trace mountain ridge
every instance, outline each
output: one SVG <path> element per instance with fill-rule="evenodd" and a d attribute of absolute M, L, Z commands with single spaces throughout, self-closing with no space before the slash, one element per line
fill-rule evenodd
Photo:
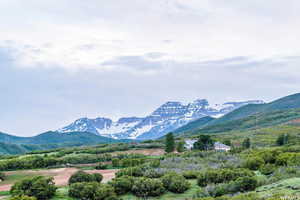
<path fill-rule="evenodd" d="M 241 129 L 242 126 L 249 128 L 253 128 L 253 120 L 252 123 L 252 127 L 250 121 L 254 118 L 260 123 L 265 120 L 274 121 L 266 124 L 272 125 L 280 122 L 284 122 L 286 120 L 281 118 L 291 119 L 299 117 L 298 115 L 300 108 L 300 93 L 296 93 L 276 100 L 269 103 L 256 105 L 254 104 L 250 104 L 239 108 L 227 114 L 220 118 L 212 120 L 203 125 L 201 123 L 196 129 L 194 125 L 192 130 L 187 128 L 183 131 L 177 131 L 179 135 L 184 132 L 188 132 L 197 133 L 195 132 L 204 133 L 214 133 L 223 132 Z M 187 123 L 186 127 L 193 126 Z M 276 116 L 276 118 L 272 118 L 272 114 Z"/>
<path fill-rule="evenodd" d="M 198 99 L 190 103 L 184 104 L 178 101 L 169 101 L 163 104 L 146 117 L 123 117 L 116 121 L 103 117 L 99 117 L 94 119 L 82 118 L 78 119 L 69 125 L 57 130 L 59 133 L 65 133 L 77 131 L 82 132 L 88 132 L 107 137 L 117 139 L 139 139 L 137 140 L 154 139 L 159 138 L 163 136 L 167 133 L 187 124 L 188 123 L 206 116 L 215 117 L 220 117 L 240 107 L 250 104 L 260 104 L 265 103 L 260 100 L 256 100 L 237 102 L 229 102 L 221 104 L 210 105 L 206 99 Z"/>

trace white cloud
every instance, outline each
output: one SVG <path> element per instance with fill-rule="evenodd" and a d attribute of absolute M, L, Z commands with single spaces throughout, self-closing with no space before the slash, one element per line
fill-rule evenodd
<path fill-rule="evenodd" d="M 175 100 L 190 101 L 197 98 L 207 98 L 215 102 L 254 99 L 272 100 L 299 91 L 300 41 L 300 2 L 296 0 L 245 0 L 241 1 L 225 0 L 159 0 L 155 1 L 145 0 L 91 0 L 87 1 L 77 0 L 1 0 L 0 5 L 1 14 L 0 23 L 0 88 L 4 95 L 1 99 L 0 108 L 2 113 L 0 120 L 5 126 L 0 129 L 7 132 L 27 135 L 58 128 L 81 116 L 94 117 L 98 116 L 117 117 L 129 115 L 145 115 L 167 100 Z"/>
<path fill-rule="evenodd" d="M 76 0 L 27 0 L 26 2 L 19 0 L 3 0 L 0 4 L 0 8 L 3 12 L 0 21 L 1 39 L 15 41 L 22 56 L 22 62 L 39 66 L 43 63 L 50 65 L 59 65 L 66 68 L 90 67 L 99 68 L 98 64 L 112 59 L 116 57 L 142 55 L 152 52 L 159 52 L 167 54 L 170 59 L 180 61 L 227 58 L 239 55 L 257 57 L 263 57 L 296 55 L 300 53 L 299 41 L 300 27 L 299 1 L 292 0 L 283 2 L 278 0 L 256 1 L 249 0 L 240 2 L 234 1 L 188 0 L 160 0 L 156 1 L 140 0 L 132 0 L 126 1 L 120 0 L 102 1 L 92 0 L 87 2 Z M 88 50 L 83 46 L 94 46 Z M 32 48 L 21 48 L 28 45 Z"/>

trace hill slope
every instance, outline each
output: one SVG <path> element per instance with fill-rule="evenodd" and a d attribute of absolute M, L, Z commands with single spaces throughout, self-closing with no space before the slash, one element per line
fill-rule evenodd
<path fill-rule="evenodd" d="M 215 118 L 207 116 L 191 122 L 179 128 L 174 131 L 173 132 L 173 133 L 178 134 L 185 132 L 189 132 L 199 128 L 203 127 L 207 124 L 215 119 Z"/>
<path fill-rule="evenodd" d="M 290 109 L 288 110 L 282 110 L 270 112 L 266 112 L 260 113 L 253 115 L 240 119 L 228 121 L 221 123 L 206 126 L 202 128 L 193 130 L 186 134 L 208 133 L 221 133 L 233 131 L 237 131 L 251 129 L 255 129 L 273 126 L 288 123 L 292 121 L 300 118 L 300 109 Z"/>
<path fill-rule="evenodd" d="M 32 137 L 20 137 L 7 134 L 3 133 L 0 133 L 0 154 L 19 154 L 35 150 L 42 150 L 55 148 L 75 146 L 88 145 L 92 145 L 102 143 L 108 143 L 127 142 L 131 140 L 117 140 L 96 135 L 92 133 L 84 132 L 72 132 L 63 134 L 56 132 L 48 132 Z"/>
<path fill-rule="evenodd" d="M 264 104 L 250 104 L 237 109 L 220 118 L 215 120 L 208 124 L 210 124 L 210 125 L 223 123 L 228 121 L 235 120 L 247 117 L 251 115 L 254 115 L 258 113 L 268 112 L 284 110 L 300 108 L 300 93 L 296 93 L 298 94 L 291 95 L 274 101 L 270 103 Z"/>

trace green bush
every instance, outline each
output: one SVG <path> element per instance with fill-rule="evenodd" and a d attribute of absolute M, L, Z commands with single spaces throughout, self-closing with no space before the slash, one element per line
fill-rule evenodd
<path fill-rule="evenodd" d="M 40 176 L 36 176 L 38 177 L 28 178 L 15 183 L 12 187 L 10 191 L 10 192 L 13 197 L 25 195 L 27 196 L 34 197 L 39 200 L 45 200 L 49 199 L 54 196 L 55 193 L 57 188 L 56 188 L 52 178 L 48 178 Z"/>
<path fill-rule="evenodd" d="M 140 197 L 146 198 L 147 197 L 153 197 L 162 195 L 165 191 L 165 189 L 161 180 L 157 179 L 153 179 L 147 178 L 141 177 L 143 178 L 137 178 L 134 182 L 132 189 L 132 193 L 137 196 Z"/>
<path fill-rule="evenodd" d="M 120 159 L 116 158 L 113 158 L 112 161 L 112 166 L 115 167 L 119 167 L 120 163 L 119 165 Z"/>
<path fill-rule="evenodd" d="M 69 185 L 74 183 L 85 182 L 98 182 L 100 183 L 102 181 L 103 177 L 102 175 L 98 173 L 94 174 L 89 174 L 83 171 L 79 171 L 75 173 L 69 178 Z"/>
<path fill-rule="evenodd" d="M 143 176 L 149 178 L 159 178 L 163 176 L 164 174 L 164 173 L 159 171 L 155 169 L 149 169 L 145 171 Z"/>
<path fill-rule="evenodd" d="M 132 167 L 126 168 L 121 170 L 116 173 L 116 177 L 126 176 L 130 176 L 139 177 L 143 176 L 144 170 L 142 167 L 136 166 L 138 167 Z"/>
<path fill-rule="evenodd" d="M 211 183 L 223 183 L 235 180 L 240 177 L 247 177 L 247 176 L 251 177 L 255 175 L 254 172 L 251 171 L 247 169 L 239 168 L 241 169 L 233 169 L 235 170 L 229 169 L 225 169 L 211 170 L 207 170 L 209 171 L 199 173 L 197 180 L 199 186 L 204 187 Z"/>
<path fill-rule="evenodd" d="M 294 153 L 286 152 L 288 153 L 283 153 L 279 155 L 278 156 L 276 160 L 276 165 L 283 166 L 295 166 L 300 165 L 300 153 Z"/>
<path fill-rule="evenodd" d="M 36 198 L 35 197 L 31 197 L 23 195 L 19 196 L 15 196 L 10 198 L 9 200 L 36 200 Z"/>
<path fill-rule="evenodd" d="M 168 173 L 162 177 L 162 181 L 165 188 L 169 191 L 176 193 L 183 193 L 190 188 L 191 185 L 190 184 L 183 176 L 175 173 Z"/>
<path fill-rule="evenodd" d="M 262 166 L 263 166 L 265 162 L 264 161 L 261 157 L 251 157 L 247 158 L 244 164 L 244 167 L 249 169 L 252 170 L 257 170 Z"/>
<path fill-rule="evenodd" d="M 199 172 L 197 171 L 191 170 L 187 170 L 189 171 L 184 171 L 182 175 L 187 179 L 197 179 L 197 178 L 199 174 Z"/>
<path fill-rule="evenodd" d="M 95 174 L 91 174 L 93 181 L 100 183 L 101 183 L 101 182 L 103 179 L 103 175 L 99 173 L 93 173 Z"/>
<path fill-rule="evenodd" d="M 134 177 L 126 176 L 121 176 L 123 177 L 115 178 L 110 182 L 108 183 L 112 186 L 113 186 L 116 193 L 116 194 L 120 195 L 125 194 L 131 191 L 134 181 L 135 178 Z"/>
<path fill-rule="evenodd" d="M 206 189 L 210 195 L 214 197 L 219 197 L 228 194 L 234 194 L 238 192 L 242 192 L 253 191 L 257 186 L 257 181 L 255 178 L 251 177 L 241 177 L 234 181 L 230 181 L 229 183 L 224 183 L 216 185 L 208 185 Z"/>
<path fill-rule="evenodd" d="M 108 165 L 106 164 L 100 163 L 94 168 L 98 170 L 103 170 L 108 168 Z"/>
<path fill-rule="evenodd" d="M 150 167 L 157 168 L 160 166 L 160 160 L 156 159 L 150 162 Z"/>
<path fill-rule="evenodd" d="M 69 192 L 69 196 L 77 199 L 84 200 L 116 200 L 117 198 L 113 187 L 107 184 L 103 184 L 95 182 L 84 182 L 80 183 L 75 183 L 71 185 L 70 184 Z"/>
<path fill-rule="evenodd" d="M 239 192 L 253 191 L 257 187 L 258 183 L 256 179 L 253 177 L 242 177 L 238 178 L 235 182 L 235 183 L 237 186 Z"/>
<path fill-rule="evenodd" d="M 267 175 L 271 175 L 276 169 L 276 167 L 272 164 L 267 164 L 261 167 L 260 168 L 259 170 L 262 174 Z"/>

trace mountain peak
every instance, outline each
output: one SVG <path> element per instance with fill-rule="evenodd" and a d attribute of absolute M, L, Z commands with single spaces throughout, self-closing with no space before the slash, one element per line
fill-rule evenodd
<path fill-rule="evenodd" d="M 116 121 L 110 120 L 112 119 L 100 117 L 95 119 L 83 118 L 77 120 L 71 124 L 57 131 L 61 132 L 88 132 L 107 137 L 118 139 L 153 139 L 158 138 L 169 132 L 174 130 L 190 122 L 207 116 L 214 117 L 220 117 L 244 105 L 261 103 L 262 101 L 230 102 L 222 104 L 218 104 L 211 106 L 207 100 L 199 98 L 188 104 L 184 104 L 178 101 L 169 101 L 163 104 L 149 115 L 143 118 L 133 117 L 123 117 Z"/>

